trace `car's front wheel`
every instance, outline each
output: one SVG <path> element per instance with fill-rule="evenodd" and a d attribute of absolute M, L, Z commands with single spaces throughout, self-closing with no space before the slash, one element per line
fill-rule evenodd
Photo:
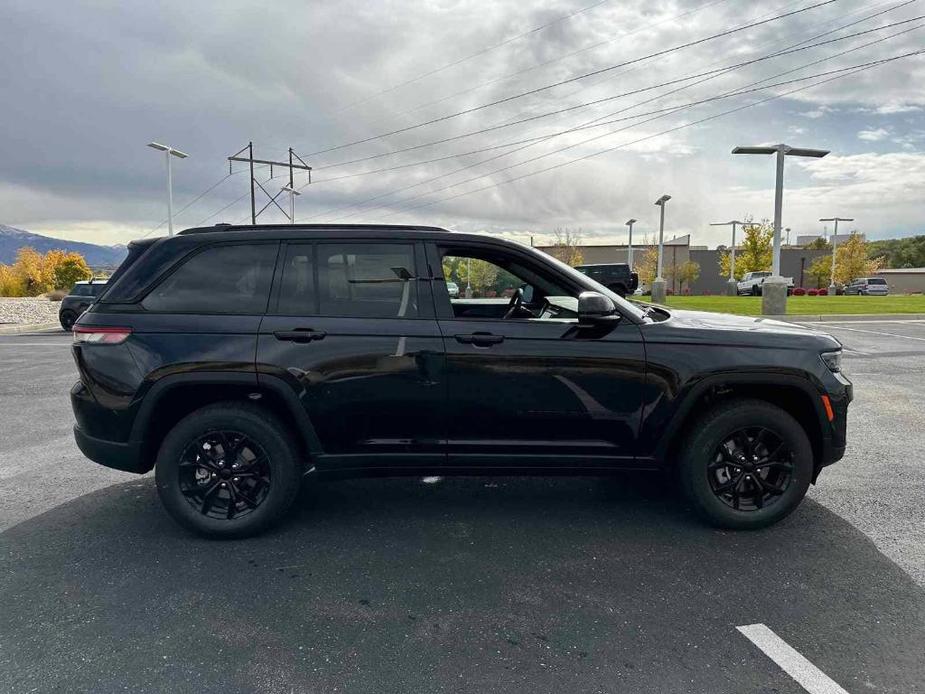
<path fill-rule="evenodd" d="M 229 402 L 210 405 L 191 413 L 174 426 L 161 444 L 155 467 L 157 489 L 161 500 L 171 517 L 182 526 L 196 533 L 216 538 L 237 538 L 257 534 L 279 521 L 290 507 L 299 489 L 301 467 L 297 449 L 290 435 L 276 418 L 259 407 L 246 403 Z"/>
<path fill-rule="evenodd" d="M 735 400 L 716 407 L 705 414 L 692 429 L 683 447 L 679 464 L 682 489 L 699 514 L 714 525 L 734 529 L 751 529 L 765 527 L 782 519 L 797 507 L 805 495 L 813 475 L 813 456 L 811 444 L 804 430 L 794 418 L 779 407 L 757 400 Z"/>

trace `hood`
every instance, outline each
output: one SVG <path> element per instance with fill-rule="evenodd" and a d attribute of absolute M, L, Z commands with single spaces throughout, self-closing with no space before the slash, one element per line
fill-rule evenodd
<path fill-rule="evenodd" d="M 760 346 L 778 346 L 794 348 L 817 348 L 821 350 L 839 348 L 840 344 L 834 337 L 818 330 L 783 321 L 768 319 L 758 316 L 743 316 L 721 313 L 668 309 L 669 319 L 647 326 L 656 329 L 646 332 L 652 335 L 667 336 L 683 341 Z"/>

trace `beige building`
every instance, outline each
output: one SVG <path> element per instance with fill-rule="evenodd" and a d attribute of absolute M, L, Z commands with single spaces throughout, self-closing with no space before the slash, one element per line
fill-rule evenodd
<path fill-rule="evenodd" d="M 891 293 L 895 294 L 918 293 L 925 293 L 925 267 L 907 268 L 885 269 L 880 270 L 874 273 L 876 276 L 883 277 L 888 283 Z"/>

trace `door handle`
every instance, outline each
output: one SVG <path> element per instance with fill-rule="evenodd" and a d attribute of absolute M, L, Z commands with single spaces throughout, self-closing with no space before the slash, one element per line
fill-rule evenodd
<path fill-rule="evenodd" d="M 306 343 L 317 340 L 323 339 L 326 335 L 325 331 L 320 331 L 307 328 L 301 328 L 288 331 L 276 331 L 273 333 L 277 340 L 284 341 L 290 341 L 300 343 Z"/>
<path fill-rule="evenodd" d="M 504 336 L 490 333 L 477 332 L 466 335 L 456 335 L 454 339 L 463 344 L 472 344 L 476 346 L 488 346 L 504 342 Z"/>

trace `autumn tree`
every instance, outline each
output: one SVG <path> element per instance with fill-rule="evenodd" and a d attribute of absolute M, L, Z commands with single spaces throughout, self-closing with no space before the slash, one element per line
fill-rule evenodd
<path fill-rule="evenodd" d="M 44 256 L 44 263 L 46 267 L 46 272 L 51 274 L 53 289 L 69 289 L 78 281 L 89 280 L 93 275 L 83 256 L 76 252 L 67 252 L 59 250 L 51 250 Z"/>
<path fill-rule="evenodd" d="M 581 248 L 582 238 L 582 229 L 573 230 L 567 227 L 563 228 L 559 227 L 554 230 L 554 241 L 549 253 L 561 261 L 573 267 L 579 265 L 583 262 L 583 253 Z"/>
<path fill-rule="evenodd" d="M 820 236 L 816 238 L 811 242 L 803 246 L 804 249 L 815 250 L 831 250 L 831 244 L 824 238 Z"/>
<path fill-rule="evenodd" d="M 658 252 L 658 248 L 652 244 L 651 240 L 647 237 L 643 243 L 646 248 L 634 256 L 634 269 L 638 274 L 640 284 L 645 284 L 650 287 L 656 276 L 657 270 Z"/>
<path fill-rule="evenodd" d="M 765 271 L 771 269 L 773 252 L 772 246 L 773 232 L 773 226 L 766 220 L 760 223 L 747 223 L 744 228 L 744 236 L 742 241 L 736 249 L 735 268 L 735 278 L 740 281 L 746 272 Z M 720 276 L 728 278 L 730 267 L 730 252 L 727 250 L 719 255 Z"/>
<path fill-rule="evenodd" d="M 93 275 L 82 255 L 78 253 L 55 250 L 42 254 L 30 247 L 23 247 L 18 251 L 15 262 L 11 265 L 0 265 L 0 296 L 36 296 L 57 289 L 69 289 L 76 281 L 89 279 Z"/>
<path fill-rule="evenodd" d="M 880 258 L 870 259 L 868 245 L 860 235 L 852 233 L 848 239 L 836 248 L 835 281 L 843 285 L 850 283 L 854 278 L 867 276 L 872 274 L 882 267 L 882 262 Z"/>

